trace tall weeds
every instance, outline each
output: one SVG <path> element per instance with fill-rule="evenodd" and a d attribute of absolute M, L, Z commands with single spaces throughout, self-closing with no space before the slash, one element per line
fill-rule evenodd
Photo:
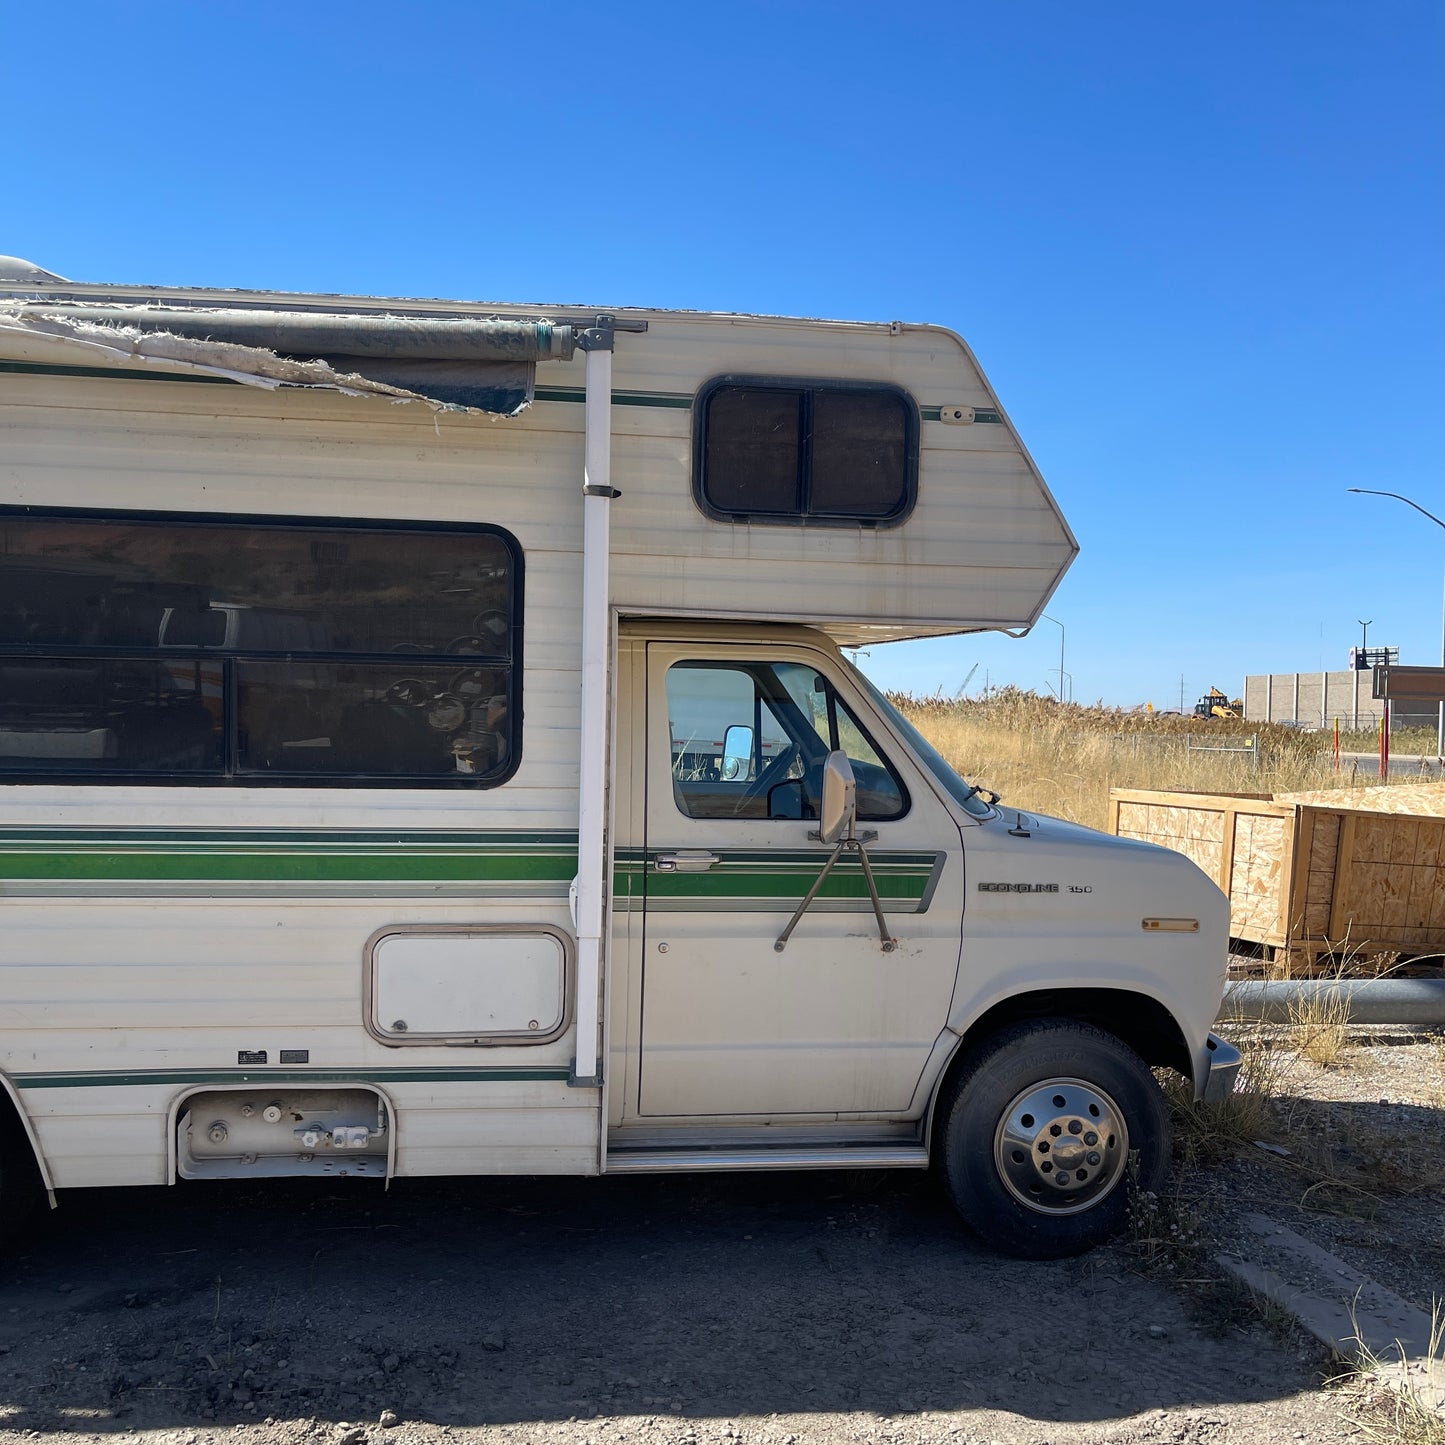
<path fill-rule="evenodd" d="M 1067 703 L 1009 686 L 978 698 L 950 699 L 893 694 L 892 699 L 964 778 L 1000 793 L 1007 805 L 1060 817 L 1101 829 L 1107 826 L 1109 790 L 1116 787 L 1224 793 L 1269 793 L 1364 785 L 1379 781 L 1370 769 L 1334 772 L 1330 736 L 1281 726 L 1220 719 L 1208 720 Z M 1258 762 L 1244 751 L 1204 751 L 1245 748 L 1258 736 Z"/>

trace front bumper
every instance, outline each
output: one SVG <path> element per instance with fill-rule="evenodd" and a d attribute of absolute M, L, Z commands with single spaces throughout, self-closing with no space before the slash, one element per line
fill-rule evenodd
<path fill-rule="evenodd" d="M 1242 1064 L 1242 1057 L 1238 1049 L 1211 1033 L 1206 1042 L 1206 1070 L 1199 1096 L 1204 1102 L 1213 1103 L 1227 1098 L 1233 1091 L 1236 1079 Z"/>

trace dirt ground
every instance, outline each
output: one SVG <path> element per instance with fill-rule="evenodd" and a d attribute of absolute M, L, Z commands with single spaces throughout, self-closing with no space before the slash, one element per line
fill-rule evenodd
<path fill-rule="evenodd" d="M 1319 1364 L 1255 1322 L 1194 1322 L 1182 1293 L 1139 1274 L 1124 1244 L 1069 1263 L 1025 1264 L 993 1256 L 959 1226 L 926 1176 L 894 1174 L 865 1185 L 827 1174 L 731 1178 L 400 1183 L 390 1193 L 285 1185 L 98 1192 L 75 1197 L 0 1273 L 0 1440 L 135 1437 L 171 1442 L 343 1440 L 403 1441 L 638 1441 L 797 1442 L 1334 1441 L 1351 1438 L 1334 1397 L 1317 1389 Z"/>
<path fill-rule="evenodd" d="M 1406 1036 L 1354 1039 L 1330 1069 L 1300 1060 L 1282 1075 L 1275 1139 L 1327 1138 L 1343 1187 L 1324 1189 L 1289 1156 L 1246 1148 L 1179 1173 L 1175 1196 L 1151 1226 L 1165 1241 L 1149 1260 L 1137 1233 L 1080 1260 L 1031 1265 L 992 1255 L 957 1223 L 930 1177 L 913 1174 L 400 1182 L 390 1190 L 317 1181 L 76 1193 L 0 1266 L 0 1441 L 142 1440 L 160 1445 L 459 1442 L 558 1445 L 770 1445 L 1025 1442 L 1336 1442 L 1359 1438 L 1317 1350 L 1214 1284 L 1213 1250 L 1227 1247 L 1237 1213 L 1262 1207 L 1427 1307 L 1445 1288 L 1445 1185 L 1424 1186 L 1407 1171 L 1445 1142 L 1440 1041 Z M 1180 1219 L 1201 1237 L 1180 1248 L 1169 1228 Z"/>
<path fill-rule="evenodd" d="M 1428 1314 L 1438 1302 L 1445 1307 L 1445 1063 L 1445 1032 L 1383 1028 L 1347 1030 L 1337 1056 L 1322 1064 L 1291 1048 L 1290 1030 L 1263 1039 L 1275 1048 L 1270 1085 L 1275 1102 L 1252 1147 L 1252 1140 L 1213 1167 L 1179 1176 L 1196 1213 L 1207 1220 L 1226 1222 L 1240 1211 L 1256 1210 L 1305 1235 Z M 1239 1038 L 1246 1060 L 1259 1056 L 1259 1039 Z M 1215 1230 L 1227 1248 L 1228 1226 Z"/>

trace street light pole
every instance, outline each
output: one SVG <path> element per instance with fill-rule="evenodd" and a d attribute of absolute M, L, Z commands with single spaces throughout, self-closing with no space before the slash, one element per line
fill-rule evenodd
<path fill-rule="evenodd" d="M 1397 493 L 1369 489 L 1349 488 L 1350 493 L 1385 496 L 1402 501 L 1445 530 L 1445 522 L 1409 498 Z M 1439 703 L 1437 729 L 1437 757 L 1445 758 L 1445 701 Z M 1442 605 L 1442 667 L 1445 667 L 1445 605 Z"/>
<path fill-rule="evenodd" d="M 1061 704 L 1064 700 L 1064 683 L 1065 673 L 1064 669 L 1065 655 L 1064 651 L 1065 643 L 1065 632 L 1064 625 L 1056 619 L 1046 614 L 1042 614 L 1043 620 L 1047 620 L 1060 627 L 1060 648 L 1058 697 Z"/>

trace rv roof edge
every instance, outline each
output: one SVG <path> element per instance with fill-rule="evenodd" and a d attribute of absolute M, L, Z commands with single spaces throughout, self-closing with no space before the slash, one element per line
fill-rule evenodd
<path fill-rule="evenodd" d="M 13 256 L 0 256 L 0 282 L 15 283 L 65 283 L 67 279 L 22 258 Z"/>

